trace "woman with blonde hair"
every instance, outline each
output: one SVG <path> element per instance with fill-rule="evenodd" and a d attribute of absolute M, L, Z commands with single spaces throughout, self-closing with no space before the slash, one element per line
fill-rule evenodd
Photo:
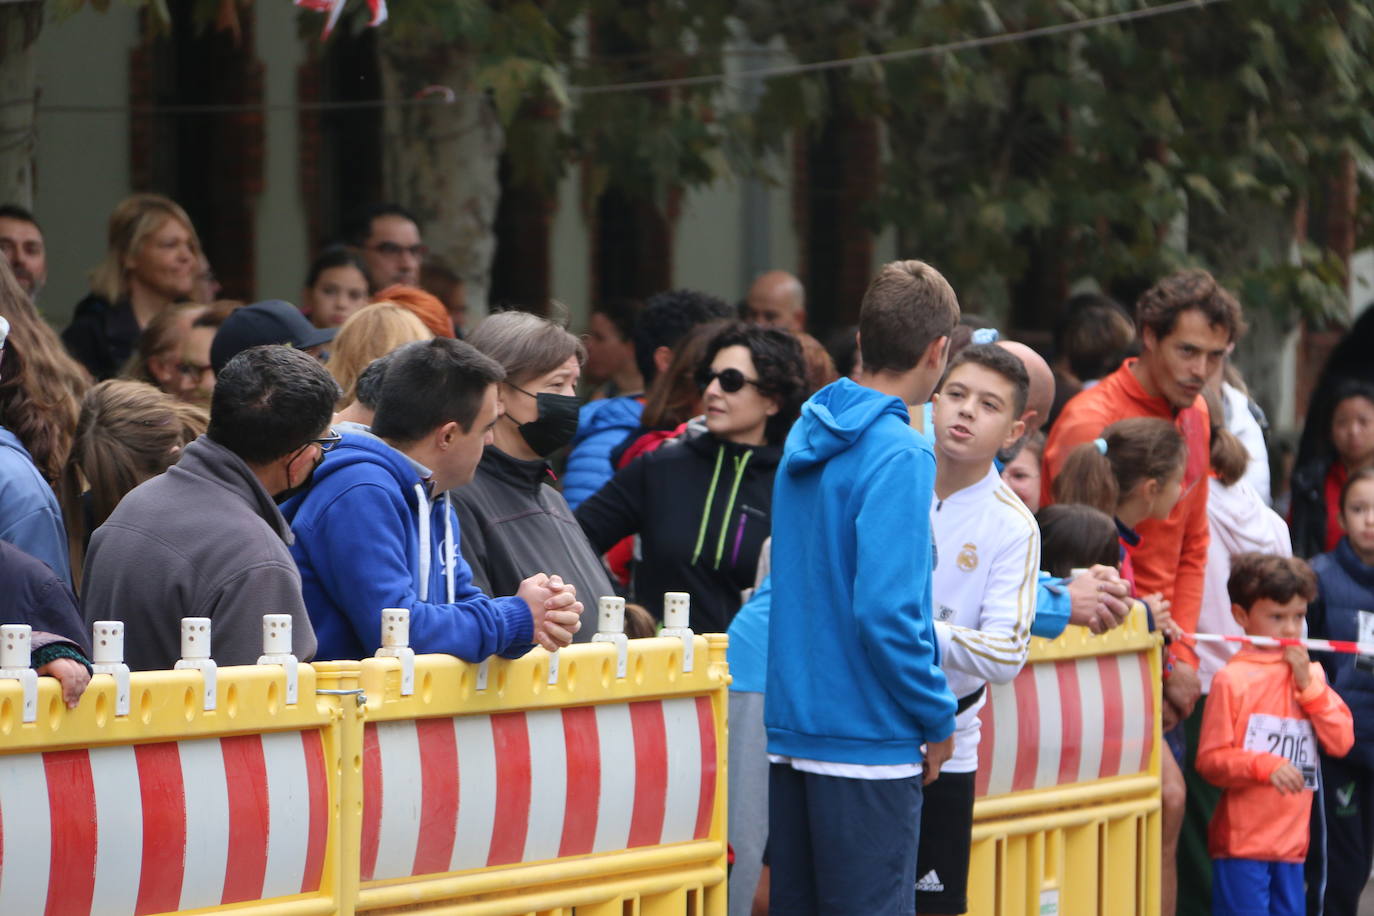
<path fill-rule="evenodd" d="M 98 380 L 114 377 L 128 360 L 143 328 L 170 304 L 190 298 L 200 270 L 201 246 L 189 217 L 179 205 L 162 195 L 144 193 L 129 196 L 116 207 L 109 220 L 106 256 L 91 274 L 91 293 L 77 304 L 72 322 L 61 335 L 68 349 Z"/>
<path fill-rule="evenodd" d="M 203 408 L 187 403 L 144 382 L 128 380 L 107 380 L 91 388 L 83 398 L 62 493 L 74 571 L 79 571 L 90 534 L 108 518 L 125 494 L 144 481 L 161 473 L 177 461 L 182 448 L 205 431 L 209 416 Z"/>
<path fill-rule="evenodd" d="M 434 336 L 412 312 L 395 304 L 383 302 L 367 306 L 350 317 L 339 330 L 330 347 L 330 357 L 326 365 L 344 393 L 337 404 L 340 410 L 355 400 L 358 375 L 374 360 L 407 343 L 430 339 Z"/>

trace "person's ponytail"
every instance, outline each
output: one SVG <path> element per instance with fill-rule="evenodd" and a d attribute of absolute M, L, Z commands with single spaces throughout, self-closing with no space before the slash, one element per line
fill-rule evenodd
<path fill-rule="evenodd" d="M 1079 503 L 1093 506 L 1113 516 L 1122 499 L 1144 480 L 1166 480 L 1186 463 L 1187 447 L 1182 435 L 1171 422 L 1159 418 L 1138 417 L 1119 421 L 1106 428 L 1100 438 L 1079 446 L 1072 451 L 1052 484 L 1054 502 Z"/>
<path fill-rule="evenodd" d="M 1111 463 L 1104 451 L 1105 440 L 1099 439 L 1078 446 L 1071 452 L 1052 483 L 1052 494 L 1055 503 L 1087 505 L 1105 512 L 1109 516 L 1114 516 L 1120 495 L 1120 489 Z"/>

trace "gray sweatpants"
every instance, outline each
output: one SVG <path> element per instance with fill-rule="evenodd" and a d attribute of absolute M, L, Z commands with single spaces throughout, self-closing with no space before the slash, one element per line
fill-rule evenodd
<path fill-rule="evenodd" d="M 762 860 L 768 836 L 768 799 L 769 769 L 764 722 L 764 693 L 729 691 L 728 806 L 728 838 L 736 857 L 729 881 L 728 916 L 749 916 L 762 865 Z"/>

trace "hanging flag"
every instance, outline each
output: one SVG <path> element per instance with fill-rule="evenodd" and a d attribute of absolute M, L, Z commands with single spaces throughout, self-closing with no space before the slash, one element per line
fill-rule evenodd
<path fill-rule="evenodd" d="M 309 10 L 328 14 L 324 27 L 321 40 L 328 40 L 348 0 L 294 0 L 295 5 Z M 386 0 L 367 0 L 371 15 L 369 27 L 379 26 L 388 19 Z"/>

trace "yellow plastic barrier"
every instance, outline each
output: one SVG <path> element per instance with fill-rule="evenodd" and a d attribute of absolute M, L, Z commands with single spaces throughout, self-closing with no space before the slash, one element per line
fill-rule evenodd
<path fill-rule="evenodd" d="M 981 713 L 983 724 L 971 851 L 968 912 L 977 916 L 1096 916 L 1100 914 L 1152 916 L 1160 911 L 1160 639 L 1148 631 L 1143 611 L 1137 609 L 1122 627 L 1098 637 L 1076 626 L 1054 641 L 1034 639 L 1028 664 L 1012 683 L 993 688 Z"/>
<path fill-rule="evenodd" d="M 285 704 L 286 676 L 280 667 L 222 668 L 214 710 L 205 710 L 202 675 L 197 671 L 148 672 L 132 676 L 129 715 L 116 716 L 116 686 L 110 675 L 95 676 L 76 710 L 66 710 L 53 679 L 41 679 L 36 721 L 21 721 L 22 691 L 17 681 L 0 682 L 0 914 L 158 913 L 238 905 L 235 912 L 302 916 L 333 913 L 348 872 L 340 860 L 339 823 L 332 806 L 340 794 L 338 703 L 315 692 L 332 684 L 304 665 L 299 672 L 300 703 Z"/>
<path fill-rule="evenodd" d="M 116 680 L 97 674 L 76 710 L 66 710 L 50 678 L 39 686 L 37 720 L 24 722 L 22 684 L 0 680 L 0 914 L 128 914 L 230 910 L 246 914 L 461 913 L 482 914 L 724 914 L 725 904 L 726 637 L 693 637 L 693 664 L 684 666 L 682 638 L 575 645 L 553 658 L 540 649 L 519 660 L 467 665 L 445 655 L 413 658 L 413 691 L 402 695 L 402 661 L 393 657 L 299 666 L 296 704 L 287 703 L 287 672 L 273 665 L 219 669 L 214 707 L 208 710 L 200 671 L 134 673 L 127 716 L 116 715 Z"/>

